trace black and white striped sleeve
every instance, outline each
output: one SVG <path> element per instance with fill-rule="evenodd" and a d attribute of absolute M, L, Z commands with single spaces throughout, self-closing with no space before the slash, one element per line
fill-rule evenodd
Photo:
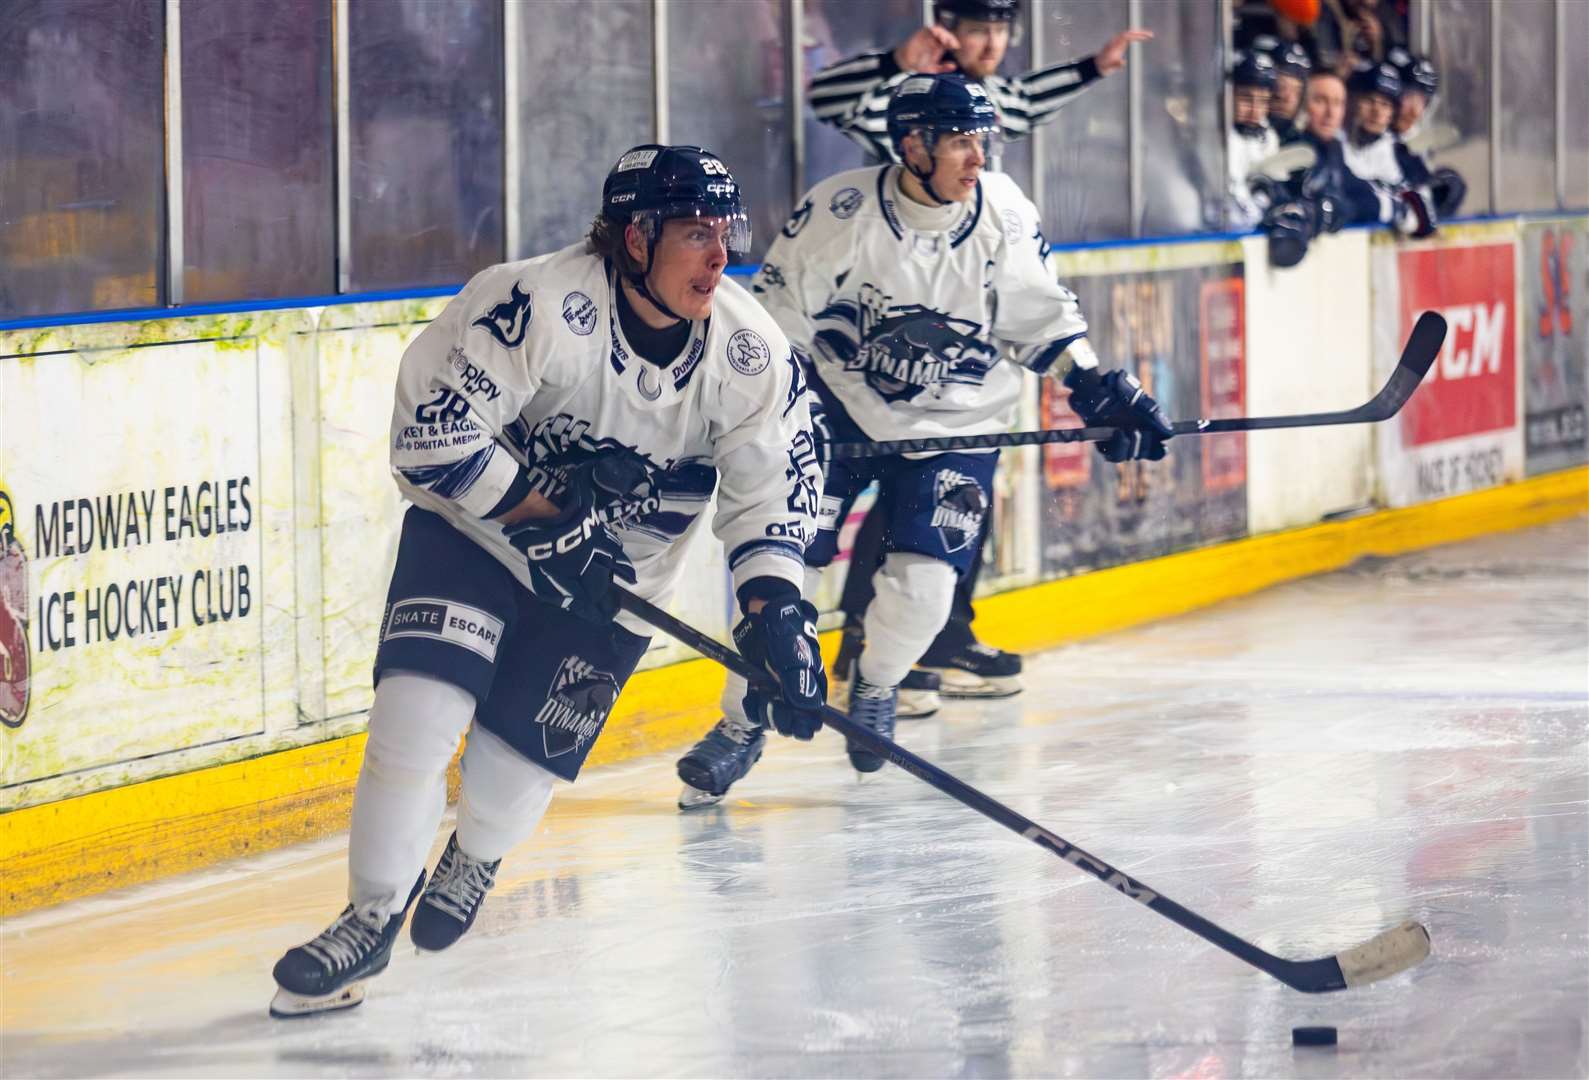
<path fill-rule="evenodd" d="M 835 63 L 824 69 L 813 78 L 808 90 L 808 101 L 817 119 L 833 126 L 857 142 L 880 161 L 892 161 L 893 155 L 887 132 L 886 114 L 888 102 L 894 88 L 903 76 L 890 50 L 864 53 Z"/>
<path fill-rule="evenodd" d="M 1094 59 L 1089 57 L 1077 62 L 1047 66 L 1009 79 L 999 80 L 1003 85 L 998 88 L 1005 136 L 1012 139 L 1027 136 L 1034 125 L 1045 121 L 1079 94 L 1102 78 Z"/>

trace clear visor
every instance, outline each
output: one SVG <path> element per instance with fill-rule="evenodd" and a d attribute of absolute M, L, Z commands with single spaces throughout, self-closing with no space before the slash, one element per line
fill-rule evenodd
<path fill-rule="evenodd" d="M 944 151 L 960 145 L 974 143 L 979 146 L 983 157 L 989 159 L 993 158 L 993 143 L 999 129 L 995 126 L 986 126 L 967 131 L 940 131 L 930 135 L 930 144 L 935 155 L 940 151 Z"/>
<path fill-rule="evenodd" d="M 690 250 L 699 251 L 721 244 L 726 251 L 734 255 L 747 255 L 751 249 L 751 225 L 747 213 L 739 211 L 726 214 L 719 210 L 704 207 L 689 211 L 670 210 L 664 218 L 661 211 L 643 211 L 633 214 L 632 221 L 643 228 L 649 237 L 659 237 L 666 222 L 676 222 L 672 231 L 677 241 Z"/>

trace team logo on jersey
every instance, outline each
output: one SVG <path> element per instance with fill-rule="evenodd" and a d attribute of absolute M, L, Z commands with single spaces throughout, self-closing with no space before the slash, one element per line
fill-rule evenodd
<path fill-rule="evenodd" d="M 470 325 L 484 328 L 505 348 L 517 348 L 522 343 L 533 316 L 532 296 L 521 289 L 519 283 L 514 281 L 509 299 L 492 307 Z"/>
<path fill-rule="evenodd" d="M 867 384 L 886 402 L 910 401 L 928 387 L 943 383 L 979 384 L 999 355 L 996 347 L 978 338 L 982 325 L 916 304 L 894 305 L 887 294 L 869 285 L 861 289 L 858 315 L 861 343 L 854 354 L 843 362 L 846 370 L 861 372 Z"/>
<path fill-rule="evenodd" d="M 765 292 L 765 287 L 776 288 L 787 288 L 787 281 L 780 267 L 774 264 L 763 263 L 753 283 L 753 292 Z"/>
<path fill-rule="evenodd" d="M 987 497 L 975 479 L 952 469 L 942 469 L 934 477 L 935 504 L 929 526 L 936 529 L 947 553 L 963 550 L 974 541 L 981 531 L 987 508 Z"/>
<path fill-rule="evenodd" d="M 533 719 L 542 729 L 544 754 L 550 759 L 572 752 L 594 739 L 601 729 L 618 695 L 618 687 L 613 674 L 595 668 L 580 657 L 568 656 L 561 661 L 552 679 L 548 698 Z"/>
<path fill-rule="evenodd" d="M 781 231 L 782 236 L 793 239 L 801 232 L 811 217 L 813 206 L 812 202 L 808 197 L 794 212 Z"/>
<path fill-rule="evenodd" d="M 728 358 L 734 369 L 744 375 L 751 376 L 759 374 L 767 368 L 771 359 L 771 350 L 767 343 L 759 334 L 749 329 L 740 329 L 730 337 L 727 347 Z"/>
<path fill-rule="evenodd" d="M 29 604 L 27 560 L 25 550 L 17 534 L 14 505 L 8 492 L 0 485 L 0 723 L 12 728 L 20 727 L 26 718 L 30 703 L 31 659 L 27 616 Z"/>
<path fill-rule="evenodd" d="M 655 401 L 660 397 L 662 390 L 660 379 L 650 364 L 642 363 L 638 368 L 636 383 L 638 390 L 642 397 L 649 401 Z"/>
<path fill-rule="evenodd" d="M 572 291 L 565 296 L 562 306 L 562 316 L 572 332 L 580 336 L 589 336 L 593 331 L 597 321 L 597 309 L 590 297 L 580 291 Z"/>
<path fill-rule="evenodd" d="M 830 212 L 837 218 L 841 220 L 846 220 L 852 217 L 860 208 L 864 201 L 864 196 L 858 188 L 848 187 L 836 193 L 832 198 L 829 205 Z"/>
<path fill-rule="evenodd" d="M 1005 239 L 1007 244 L 1014 245 L 1020 241 L 1024 232 L 1020 218 L 1017 212 L 1013 210 L 1007 209 L 1002 212 Z"/>

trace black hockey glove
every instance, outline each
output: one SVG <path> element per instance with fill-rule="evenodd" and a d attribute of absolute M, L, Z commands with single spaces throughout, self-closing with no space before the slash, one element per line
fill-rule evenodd
<path fill-rule="evenodd" d="M 597 507 L 598 491 L 592 483 L 572 483 L 565 495 L 570 501 L 556 517 L 523 522 L 504 528 L 510 544 L 525 555 L 529 570 L 529 589 L 534 596 L 547 604 L 593 622 L 608 622 L 616 615 L 618 605 L 612 584 L 615 577 L 634 585 L 637 575 L 618 541 L 609 530 L 605 513 Z"/>
<path fill-rule="evenodd" d="M 747 615 L 733 630 L 734 643 L 741 655 L 753 665 L 770 673 L 777 681 L 783 694 L 777 698 L 752 685 L 742 701 L 748 718 L 760 727 L 772 726 L 781 734 L 808 741 L 823 725 L 820 707 L 826 702 L 827 684 L 815 628 L 816 612 L 813 606 L 792 594 L 768 601 L 757 613 Z"/>
<path fill-rule="evenodd" d="M 1118 463 L 1133 459 L 1160 460 L 1165 456 L 1165 444 L 1173 435 L 1172 425 L 1157 402 L 1147 394 L 1135 376 L 1123 370 L 1112 370 L 1100 376 L 1095 368 L 1073 367 L 1063 380 L 1071 390 L 1070 404 L 1087 426 L 1113 426 L 1119 429 L 1113 437 L 1096 445 L 1107 461 Z"/>
<path fill-rule="evenodd" d="M 555 501 L 561 504 L 571 491 L 581 488 L 590 488 L 593 494 L 593 505 L 598 510 L 604 510 L 618 502 L 641 498 L 651 493 L 653 481 L 651 464 L 645 457 L 630 448 L 619 445 L 596 448 L 572 447 L 539 463 L 542 467 L 559 473 L 565 482 L 563 492 Z"/>

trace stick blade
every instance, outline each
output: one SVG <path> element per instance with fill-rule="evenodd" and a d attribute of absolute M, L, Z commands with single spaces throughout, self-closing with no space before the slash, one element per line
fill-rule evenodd
<path fill-rule="evenodd" d="M 1431 946 L 1429 932 L 1417 921 L 1408 921 L 1375 937 L 1361 945 L 1338 954 L 1336 958 L 1347 986 L 1354 987 L 1384 979 L 1415 966 L 1429 955 Z"/>
<path fill-rule="evenodd" d="M 1404 347 L 1398 366 L 1416 375 L 1419 382 L 1428 371 L 1443 345 L 1447 331 L 1447 321 L 1439 314 L 1433 311 L 1425 311 L 1419 317 Z"/>

